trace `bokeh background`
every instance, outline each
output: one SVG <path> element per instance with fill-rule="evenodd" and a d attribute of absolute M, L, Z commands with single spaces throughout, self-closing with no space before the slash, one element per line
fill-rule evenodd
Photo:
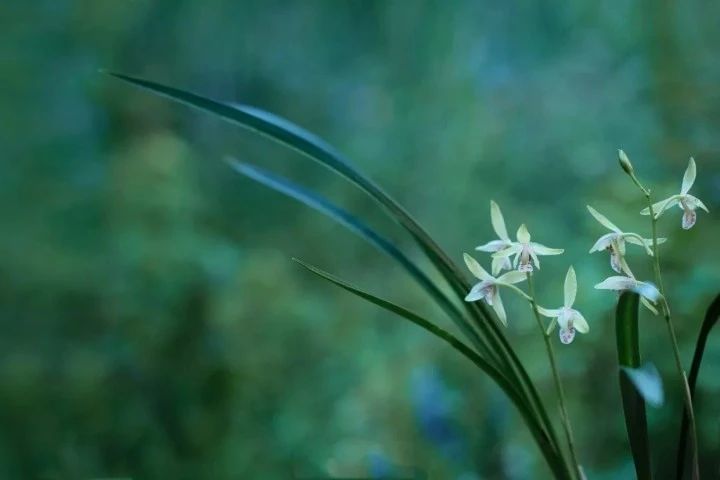
<path fill-rule="evenodd" d="M 690 154 L 698 160 L 699 177 L 693 191 L 711 208 L 690 232 L 681 231 L 679 210 L 661 219 L 663 266 L 686 364 L 706 305 L 719 289 L 720 183 L 720 64 L 717 59 L 719 4 L 711 2 L 410 1 L 8 0 L 0 8 L 0 128 L 3 150 L 0 166 L 0 474 L 1 478 L 68 479 L 107 477 L 198 479 L 270 479 L 366 476 L 473 480 L 547 478 L 548 472 L 524 426 L 501 391 L 452 350 L 411 325 L 309 275 L 290 260 L 297 256 L 427 315 L 449 330 L 453 327 L 394 263 L 322 216 L 234 174 L 221 160 L 227 154 L 260 165 L 315 189 L 364 218 L 420 260 L 413 243 L 355 188 L 318 166 L 280 146 L 212 118 L 151 96 L 96 72 L 103 67 L 274 111 L 325 137 L 403 203 L 454 258 L 491 239 L 489 199 L 500 202 L 511 232 L 524 221 L 539 242 L 566 249 L 565 256 L 545 258 L 538 280 L 541 304 L 559 305 L 564 271 L 574 263 L 580 284 L 577 306 L 591 322 L 591 332 L 558 351 L 581 458 L 590 479 L 631 478 L 632 469 L 618 397 L 612 315 L 614 295 L 591 288 L 611 272 L 605 254 L 586 254 L 603 229 L 584 210 L 588 202 L 626 229 L 649 234 L 647 218 L 637 215 L 644 202 L 617 166 L 615 149 L 625 148 L 639 173 L 660 196 L 676 193 Z M 666 381 L 667 403 L 648 412 L 657 471 L 672 472 L 680 399 L 664 322 L 645 313 L 641 321 L 644 356 L 658 365 Z M 720 346 L 717 334 L 710 341 L 697 398 L 704 472 L 716 471 L 720 436 Z M 509 335 L 549 403 L 554 399 L 543 347 L 525 305 L 508 295 Z M 648 260 L 635 248 L 629 260 L 639 277 L 649 277 Z"/>

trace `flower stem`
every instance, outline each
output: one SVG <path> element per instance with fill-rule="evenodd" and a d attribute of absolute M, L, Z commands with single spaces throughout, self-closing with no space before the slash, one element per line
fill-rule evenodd
<path fill-rule="evenodd" d="M 550 337 L 550 332 L 547 331 L 540 317 L 536 300 L 532 273 L 527 273 L 527 277 L 530 294 L 529 300 L 536 320 L 545 344 L 553 376 L 555 388 L 557 393 L 561 418 L 567 441 L 574 473 L 573 477 L 582 479 L 584 477 L 579 464 L 572 432 L 569 416 L 567 411 L 564 392 L 560 378 L 556 360 Z"/>
<path fill-rule="evenodd" d="M 693 479 L 697 480 L 699 477 L 699 466 L 697 432 L 691 393 L 686 372 L 683 367 L 680 355 L 677 339 L 672 321 L 671 314 L 664 288 L 661 275 L 657 236 L 657 219 L 653 210 L 652 202 L 650 192 L 643 188 L 638 181 L 638 185 L 643 191 L 648 203 L 652 227 L 653 259 L 653 265 L 655 280 L 662 296 L 661 301 L 661 307 L 666 323 L 670 337 L 673 350 L 674 358 L 677 370 L 682 380 L 684 401 L 688 416 L 690 426 L 692 441 L 693 463 Z"/>

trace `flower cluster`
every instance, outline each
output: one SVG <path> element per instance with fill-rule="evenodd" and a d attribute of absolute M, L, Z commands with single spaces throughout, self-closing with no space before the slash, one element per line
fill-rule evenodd
<path fill-rule="evenodd" d="M 464 253 L 464 260 L 469 270 L 479 281 L 472 288 L 464 299 L 469 302 L 483 300 L 492 307 L 503 324 L 507 326 L 507 318 L 500 294 L 500 287 L 511 289 L 536 305 L 535 300 L 517 287 L 516 284 L 528 279 L 535 269 L 540 269 L 539 256 L 563 254 L 564 249 L 552 248 L 533 241 L 527 227 L 523 224 L 518 228 L 515 241 L 511 240 L 508 234 L 503 215 L 497 203 L 491 201 L 490 209 L 492 226 L 498 238 L 475 248 L 476 250 L 492 254 L 491 275 L 470 255 Z M 566 344 L 572 342 L 576 332 L 586 333 L 590 330 L 587 322 L 580 312 L 572 308 L 577 290 L 575 270 L 570 266 L 565 281 L 565 296 L 563 306 L 557 309 L 548 309 L 537 306 L 538 313 L 553 319 L 547 331 L 549 334 L 558 324 L 560 340 Z M 504 270 L 511 271 L 498 275 Z"/>

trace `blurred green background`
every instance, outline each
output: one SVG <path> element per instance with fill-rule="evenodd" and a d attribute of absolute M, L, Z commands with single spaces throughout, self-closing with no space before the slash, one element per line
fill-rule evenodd
<path fill-rule="evenodd" d="M 640 174 L 662 198 L 678 190 L 689 154 L 697 158 L 699 174 L 693 192 L 711 208 L 690 232 L 681 231 L 678 209 L 661 220 L 663 268 L 687 365 L 705 306 L 719 289 L 720 123 L 719 3 L 707 2 L 280 1 L 6 0 L 0 8 L 0 129 L 4 160 L 0 165 L 0 352 L 0 477 L 38 479 L 113 477 L 193 479 L 272 479 L 365 476 L 471 480 L 547 478 L 549 474 L 523 424 L 500 390 L 457 354 L 418 329 L 310 276 L 289 259 L 299 257 L 453 327 L 396 265 L 320 215 L 234 174 L 220 159 L 229 154 L 291 177 L 364 217 L 419 260 L 414 244 L 355 188 L 304 158 L 254 135 L 98 74 L 98 68 L 109 68 L 277 112 L 326 138 L 404 204 L 454 258 L 495 237 L 489 226 L 489 199 L 499 201 L 512 232 L 524 221 L 539 242 L 567 250 L 562 257 L 545 257 L 538 279 L 541 304 L 558 306 L 567 265 L 574 263 L 580 283 L 577 306 L 591 322 L 591 332 L 558 351 L 583 464 L 590 479 L 631 478 L 632 468 L 618 396 L 612 314 L 615 297 L 591 287 L 611 273 L 606 255 L 586 253 L 604 230 L 584 210 L 588 202 L 626 229 L 649 235 L 648 218 L 637 215 L 644 202 L 617 166 L 616 148 L 625 148 Z M 655 465 L 660 472 L 671 472 L 681 403 L 664 322 L 645 313 L 641 321 L 644 356 L 658 365 L 666 381 L 667 405 L 649 411 Z M 709 344 L 697 398 L 704 471 L 716 470 L 720 439 L 720 343 L 716 334 Z M 511 339 L 549 403 L 554 399 L 542 344 L 525 304 L 506 294 Z M 630 262 L 639 277 L 648 278 L 650 265 L 638 249 L 632 247 Z"/>

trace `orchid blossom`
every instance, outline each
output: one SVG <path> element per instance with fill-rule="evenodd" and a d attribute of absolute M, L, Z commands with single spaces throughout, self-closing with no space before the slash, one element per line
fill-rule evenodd
<path fill-rule="evenodd" d="M 497 203 L 491 200 L 490 205 L 491 221 L 493 229 L 498 236 L 498 240 L 493 240 L 483 245 L 476 247 L 475 250 L 485 252 L 494 253 L 505 249 L 514 244 L 509 237 L 507 231 L 503 215 Z M 509 257 L 497 257 L 492 259 L 492 266 L 491 270 L 493 275 L 500 273 L 503 269 L 508 270 L 513 269 Z"/>
<path fill-rule="evenodd" d="M 521 272 L 527 273 L 533 271 L 533 265 L 539 269 L 540 268 L 539 255 L 558 255 L 564 253 L 563 249 L 550 248 L 535 242 L 531 242 L 531 237 L 525 225 L 523 223 L 519 228 L 516 235 L 517 242 L 502 250 L 493 254 L 493 258 L 507 258 L 512 255 L 516 255 L 512 264 Z"/>
<path fill-rule="evenodd" d="M 652 312 L 656 315 L 658 314 L 657 309 L 653 306 L 662 296 L 660 292 L 655 285 L 649 282 L 638 281 L 634 277 L 625 263 L 623 267 L 628 275 L 614 276 L 609 277 L 594 287 L 596 289 L 612 290 L 619 293 L 623 291 L 632 291 L 640 295 L 641 303 Z"/>
<path fill-rule="evenodd" d="M 575 271 L 571 265 L 566 275 L 564 285 L 564 299 L 563 306 L 558 309 L 546 309 L 538 306 L 538 312 L 542 315 L 553 319 L 547 334 L 554 328 L 555 322 L 559 325 L 559 338 L 563 344 L 568 344 L 573 341 L 576 332 L 585 333 L 589 332 L 589 326 L 587 322 L 580 312 L 572 308 L 576 297 L 577 289 L 577 283 Z"/>
<path fill-rule="evenodd" d="M 652 212 L 656 218 L 676 204 L 684 211 L 682 219 L 682 228 L 688 230 L 695 224 L 697 215 L 695 211 L 698 207 L 708 212 L 707 207 L 696 197 L 688 193 L 694 183 L 696 176 L 696 167 L 694 159 L 691 156 L 683 178 L 680 194 L 673 195 L 663 200 L 652 205 Z M 640 213 L 643 215 L 650 215 L 650 207 L 643 209 Z"/>
<path fill-rule="evenodd" d="M 500 296 L 499 287 L 502 286 L 511 288 L 526 296 L 524 292 L 513 285 L 526 279 L 527 276 L 517 271 L 510 271 L 496 278 L 491 275 L 481 267 L 479 263 L 469 254 L 465 253 L 464 260 L 471 273 L 481 281 L 473 286 L 464 301 L 471 302 L 482 299 L 494 309 L 500 321 L 507 327 L 507 316 Z"/>
<path fill-rule="evenodd" d="M 622 259 L 625 254 L 625 246 L 626 242 L 644 247 L 647 253 L 652 256 L 653 252 L 650 247 L 652 244 L 652 239 L 646 239 L 635 233 L 622 231 L 606 217 L 588 205 L 587 208 L 591 215 L 602 225 L 612 231 L 604 235 L 599 238 L 588 253 L 605 250 L 609 251 L 610 255 L 610 264 L 612 269 L 619 273 L 623 273 L 622 268 Z M 667 238 L 658 238 L 657 243 L 659 244 L 665 242 Z"/>

